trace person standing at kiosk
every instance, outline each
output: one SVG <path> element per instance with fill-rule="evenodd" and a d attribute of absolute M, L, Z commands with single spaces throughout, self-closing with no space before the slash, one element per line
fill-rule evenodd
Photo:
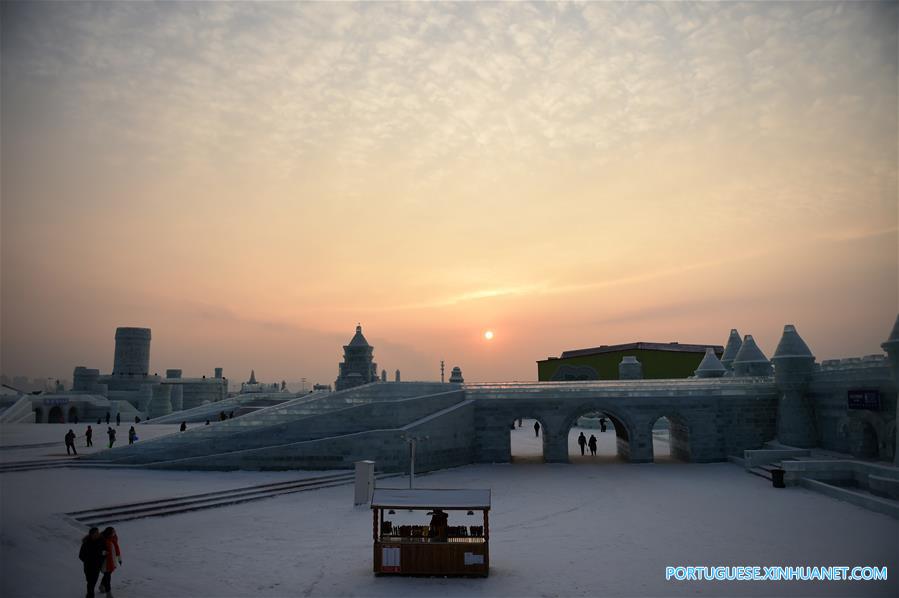
<path fill-rule="evenodd" d="M 448 514 L 440 509 L 435 509 L 431 514 L 432 516 L 430 524 L 430 537 L 437 541 L 447 541 L 448 531 Z"/>

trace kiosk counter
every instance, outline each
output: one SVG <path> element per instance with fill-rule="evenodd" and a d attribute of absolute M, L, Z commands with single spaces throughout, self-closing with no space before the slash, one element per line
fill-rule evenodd
<path fill-rule="evenodd" d="M 372 497 L 374 553 L 373 568 L 375 574 L 459 576 L 487 576 L 489 569 L 489 527 L 490 489 L 375 489 Z M 431 522 L 418 525 L 397 525 L 385 517 L 385 510 L 388 517 L 398 510 L 427 511 Z M 466 516 L 474 516 L 477 511 L 482 514 L 481 525 L 453 525 L 459 521 L 449 521 L 450 512 L 462 512 Z"/>

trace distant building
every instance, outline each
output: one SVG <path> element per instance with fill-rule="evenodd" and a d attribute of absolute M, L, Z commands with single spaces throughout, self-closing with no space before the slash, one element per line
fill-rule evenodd
<path fill-rule="evenodd" d="M 344 360 L 339 365 L 339 375 L 335 382 L 335 390 L 338 391 L 378 381 L 377 365 L 373 360 L 373 348 L 367 341 L 363 335 L 361 325 L 357 325 L 355 333 L 349 344 L 344 346 Z"/>
<path fill-rule="evenodd" d="M 240 394 L 259 393 L 286 392 L 286 385 L 279 387 L 279 383 L 258 383 L 255 375 L 255 371 L 251 369 L 251 375 L 248 381 L 241 384 Z"/>
<path fill-rule="evenodd" d="M 462 375 L 461 369 L 459 366 L 455 366 L 452 370 L 449 380 L 450 383 L 464 383 L 464 379 Z"/>
<path fill-rule="evenodd" d="M 648 379 L 684 378 L 692 376 L 705 355 L 706 349 L 711 349 L 719 359 L 724 352 L 724 347 L 719 345 L 667 343 L 636 342 L 616 345 L 603 345 L 599 347 L 565 351 L 558 357 L 552 357 L 538 361 L 538 381 L 611 380 L 617 380 L 623 377 L 633 378 L 633 375 L 621 375 L 619 366 L 625 361 L 625 366 L 621 371 L 628 372 L 643 369 L 640 377 Z"/>

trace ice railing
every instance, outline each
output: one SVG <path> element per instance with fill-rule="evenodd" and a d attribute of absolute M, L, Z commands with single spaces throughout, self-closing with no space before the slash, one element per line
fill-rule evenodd
<path fill-rule="evenodd" d="M 762 385 L 774 385 L 774 376 L 756 377 L 689 378 L 681 379 L 623 380 L 614 380 L 527 382 L 479 383 L 466 384 L 462 387 L 473 398 L 513 398 L 528 394 L 541 395 L 549 394 L 556 395 L 576 394 L 580 395 L 589 392 L 609 393 L 613 392 L 627 395 L 642 394 L 649 392 L 705 391 L 723 389 L 741 390 Z"/>
<path fill-rule="evenodd" d="M 871 354 L 863 357 L 851 357 L 847 358 L 823 360 L 820 364 L 819 371 L 849 370 L 874 367 L 882 367 L 888 365 L 888 361 L 886 355 L 882 354 Z"/>

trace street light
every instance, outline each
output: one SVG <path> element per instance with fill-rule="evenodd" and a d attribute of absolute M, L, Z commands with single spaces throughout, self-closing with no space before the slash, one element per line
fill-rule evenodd
<path fill-rule="evenodd" d="M 410 459 L 409 474 L 409 488 L 414 489 L 415 459 L 415 453 L 417 441 L 422 440 L 427 440 L 430 436 L 407 436 L 403 435 L 401 436 L 409 445 L 409 455 Z"/>

